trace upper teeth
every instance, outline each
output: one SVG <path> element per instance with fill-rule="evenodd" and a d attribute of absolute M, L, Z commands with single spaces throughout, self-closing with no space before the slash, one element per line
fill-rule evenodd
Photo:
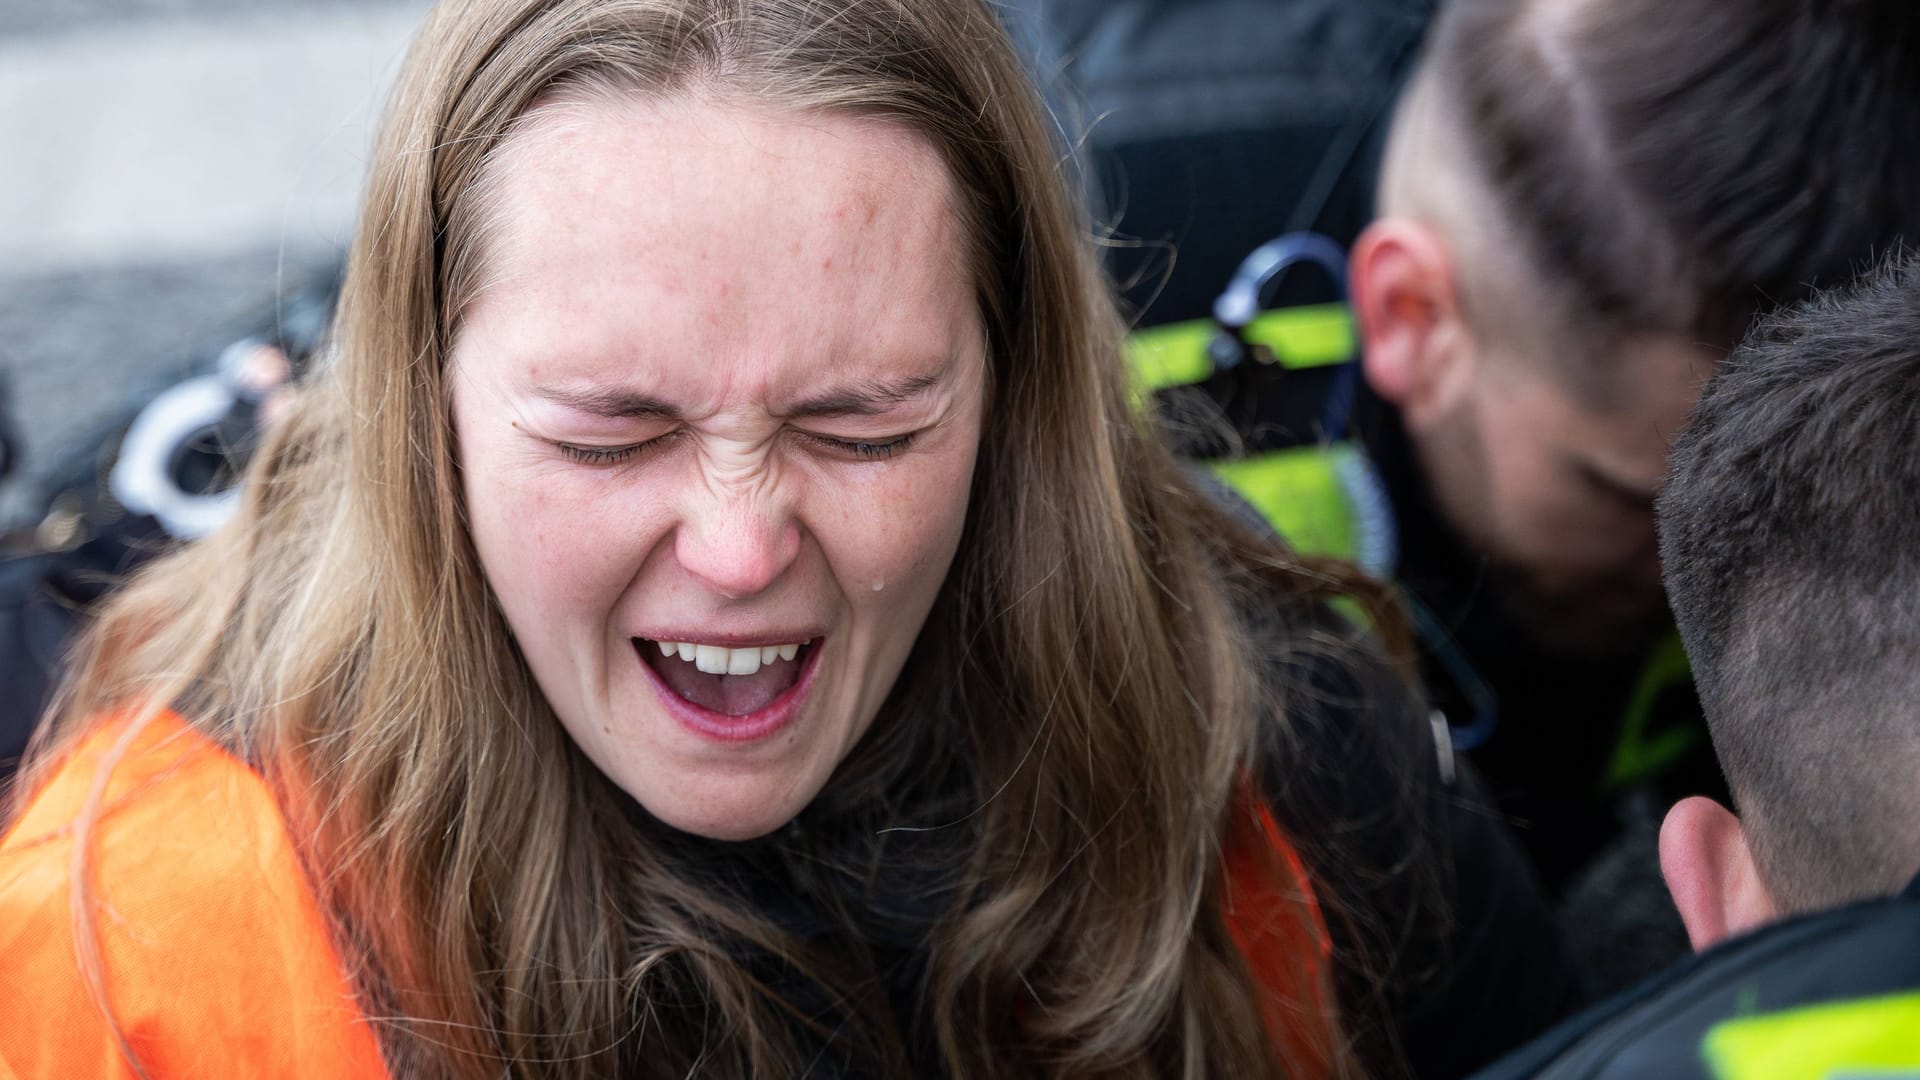
<path fill-rule="evenodd" d="M 663 656 L 675 656 L 684 661 L 692 662 L 700 672 L 718 675 L 753 675 L 762 666 L 780 660 L 794 660 L 803 643 L 795 643 L 736 649 L 683 642 L 657 641 L 657 645 Z"/>

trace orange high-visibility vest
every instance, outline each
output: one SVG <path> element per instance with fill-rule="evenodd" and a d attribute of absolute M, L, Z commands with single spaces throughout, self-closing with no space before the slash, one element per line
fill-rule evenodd
<path fill-rule="evenodd" d="M 373 1029 L 363 1020 L 285 829 L 275 800 L 259 775 L 169 714 L 141 728 L 114 770 L 88 845 L 90 899 L 104 977 L 104 997 L 129 1047 L 151 1078 L 290 1077 L 386 1078 Z M 0 1017 L 0 1078 L 134 1077 L 100 1005 L 80 977 L 72 906 L 73 839 L 70 828 L 89 797 L 99 766 L 125 728 L 103 725 L 59 768 L 0 844 Z"/>
<path fill-rule="evenodd" d="M 161 714 L 135 734 L 111 775 L 88 846 L 88 876 L 106 1007 L 150 1078 L 314 1077 L 387 1080 L 388 1072 L 297 859 L 275 799 L 258 774 L 171 714 Z M 101 763 L 125 729 L 108 724 L 87 738 L 36 795 L 0 845 L 0 1078 L 134 1077 L 100 1003 L 81 978 L 73 918 L 74 822 L 87 802 Z M 1327 1025 L 1302 1012 L 1297 989 L 1326 968 L 1327 938 L 1300 862 L 1264 807 L 1227 853 L 1229 926 L 1258 981 L 1288 994 L 1267 1004 L 1267 1020 L 1295 1061 L 1325 1063 Z M 1277 885 L 1251 871 L 1263 861 L 1245 843 L 1267 843 L 1296 881 Z"/>

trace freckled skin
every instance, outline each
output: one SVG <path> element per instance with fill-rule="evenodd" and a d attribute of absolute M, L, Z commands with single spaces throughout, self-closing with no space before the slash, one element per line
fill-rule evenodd
<path fill-rule="evenodd" d="M 691 833 L 733 840 L 775 830 L 806 805 L 876 719 L 957 551 L 980 434 L 985 353 L 948 176 L 932 148 L 897 128 L 847 118 L 777 115 L 687 98 L 552 106 L 518 132 L 501 161 L 501 232 L 489 241 L 491 287 L 468 307 L 453 357 L 452 399 L 473 536 L 490 584 L 543 693 L 586 756 L 657 818 Z M 754 743 L 718 743 L 683 728 L 656 697 L 629 640 L 636 636 L 756 634 L 800 628 L 820 635 L 819 674 L 796 722 Z M 795 404 L 855 385 L 918 379 L 933 384 L 874 416 L 802 416 Z M 678 416 L 606 419 L 558 402 L 546 390 L 624 391 L 672 404 Z M 606 449 L 643 445 L 636 455 L 611 465 L 570 460 L 559 445 Z M 908 436 L 910 444 L 874 461 L 845 448 Z"/>

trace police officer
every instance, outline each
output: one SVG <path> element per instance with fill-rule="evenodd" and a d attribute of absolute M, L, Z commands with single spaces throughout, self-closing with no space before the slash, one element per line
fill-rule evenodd
<path fill-rule="evenodd" d="M 1670 444 L 1702 386 L 1757 313 L 1853 275 L 1920 227 L 1920 34 L 1909 5 L 1890 0 L 1819 3 L 1808 0 L 1457 0 L 1442 7 L 1392 119 L 1374 219 L 1351 249 L 1351 306 L 1366 348 L 1352 365 L 1342 317 L 1322 310 L 1256 316 L 1262 279 L 1309 248 L 1265 248 L 1215 311 L 1231 333 L 1207 351 L 1212 327 L 1160 327 L 1141 336 L 1141 370 L 1159 384 L 1200 379 L 1207 408 L 1223 407 L 1237 439 L 1208 439 L 1192 397 L 1169 396 L 1177 432 L 1301 547 L 1352 558 L 1401 581 L 1422 633 L 1423 667 L 1455 741 L 1487 778 L 1575 929 L 1595 990 L 1611 989 L 1662 963 L 1685 944 L 1653 867 L 1658 813 L 1675 798 L 1721 785 L 1661 586 L 1653 514 Z"/>
<path fill-rule="evenodd" d="M 1909 262 L 1859 287 L 1764 322 L 1711 382 L 1674 454 L 1672 477 L 1660 500 L 1665 579 L 1707 708 L 1707 721 L 1739 812 L 1701 797 L 1671 810 L 1660 836 L 1661 865 L 1699 956 L 1659 980 L 1573 1023 L 1492 1071 L 1494 1076 L 1767 1078 L 1920 1075 L 1920 729 L 1914 725 L 1920 560 L 1911 527 L 1920 508 L 1920 268 Z"/>

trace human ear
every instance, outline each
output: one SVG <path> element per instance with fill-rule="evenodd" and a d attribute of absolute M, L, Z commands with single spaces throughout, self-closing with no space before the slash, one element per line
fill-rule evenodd
<path fill-rule="evenodd" d="M 1389 218 L 1375 222 L 1364 231 L 1351 250 L 1349 292 L 1364 345 L 1363 370 L 1375 392 L 1399 409 L 1410 425 L 1421 426 L 1425 419 L 1450 410 L 1466 387 L 1473 359 L 1454 283 L 1454 263 L 1441 237 L 1432 228 L 1411 219 Z"/>
<path fill-rule="evenodd" d="M 1738 817 L 1711 799 L 1695 796 L 1677 803 L 1668 814 L 1660 830 L 1659 845 L 1662 872 L 1695 951 L 1703 950 L 1727 938 L 1755 928 L 1777 917 L 1777 908 L 1759 876 Z"/>

